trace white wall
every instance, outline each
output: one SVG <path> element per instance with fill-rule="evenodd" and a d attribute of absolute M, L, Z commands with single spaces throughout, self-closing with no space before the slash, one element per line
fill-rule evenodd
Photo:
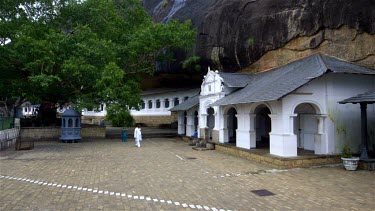
<path fill-rule="evenodd" d="M 348 144 L 350 145 L 353 151 L 358 152 L 361 139 L 361 121 L 360 104 L 338 104 L 337 102 L 356 95 L 361 94 L 375 88 L 375 76 L 352 75 L 350 78 L 346 75 L 340 74 L 332 75 L 327 76 L 330 80 L 328 88 L 327 112 L 329 121 L 328 127 L 331 132 L 329 135 L 330 142 L 329 143 L 329 153 L 340 153 L 343 145 Z M 369 135 L 369 146 L 371 147 L 375 142 L 375 137 L 374 133 L 375 127 L 375 104 L 367 105 L 368 132 L 373 135 Z"/>
<path fill-rule="evenodd" d="M 131 115 L 136 116 L 170 116 L 172 112 L 168 111 L 175 106 L 174 103 L 174 99 L 177 98 L 179 99 L 179 105 L 183 102 L 185 97 L 189 97 L 189 98 L 199 93 L 199 89 L 188 89 L 190 90 L 185 90 L 173 92 L 169 92 L 159 93 L 141 96 L 142 99 L 145 103 L 145 108 L 138 111 L 133 109 L 131 111 Z M 169 107 L 165 107 L 164 105 L 164 101 L 165 99 L 169 99 Z M 156 101 L 160 99 L 160 108 L 156 108 Z M 148 103 L 151 99 L 152 103 L 152 108 L 150 109 L 149 110 Z"/>
<path fill-rule="evenodd" d="M 314 147 L 316 154 L 337 154 L 341 152 L 342 146 L 346 143 L 350 143 L 354 151 L 358 151 L 360 142 L 360 110 L 359 105 L 348 104 L 346 105 L 339 104 L 338 102 L 345 99 L 365 92 L 375 88 L 375 76 L 370 76 L 347 74 L 327 74 L 322 77 L 314 80 L 295 91 L 282 99 L 282 110 L 280 114 L 283 120 L 282 125 L 276 124 L 279 138 L 274 139 L 270 141 L 278 145 L 274 142 L 283 142 L 280 135 L 286 137 L 290 130 L 294 133 L 289 135 L 288 140 L 294 142 L 297 140 L 293 130 L 293 121 L 290 120 L 296 106 L 302 103 L 309 103 L 315 105 L 317 111 L 322 115 L 318 115 L 316 120 L 321 128 L 319 133 L 315 141 L 321 143 L 316 143 Z M 374 105 L 369 105 L 367 110 L 368 114 L 369 131 L 374 131 Z M 283 152 L 276 150 L 278 154 L 295 154 L 296 152 L 292 148 Z M 374 143 L 374 137 L 370 137 L 371 143 Z"/>
<path fill-rule="evenodd" d="M 106 104 L 103 104 L 99 105 L 99 107 L 97 111 L 94 110 L 90 111 L 86 110 L 88 109 L 83 109 L 82 111 L 82 115 L 85 116 L 89 116 L 102 117 L 106 116 L 107 113 L 106 108 Z"/>
<path fill-rule="evenodd" d="M 296 108 L 299 104 L 306 103 L 313 105 L 317 115 L 300 115 L 306 120 L 303 124 L 310 124 L 312 128 L 308 125 L 304 126 L 305 143 L 304 148 L 308 150 L 314 150 L 315 154 L 340 154 L 343 144 L 349 141 L 354 151 L 358 151 L 360 142 L 360 109 L 359 105 L 348 104 L 344 105 L 337 103 L 340 101 L 375 88 L 375 76 L 370 76 L 347 74 L 328 74 L 312 81 L 286 96 L 280 100 L 268 102 L 255 103 L 235 105 L 238 120 L 237 139 L 236 143 L 237 147 L 249 149 L 255 147 L 255 143 L 254 112 L 257 106 L 264 104 L 271 109 L 271 114 L 270 151 L 271 154 L 282 156 L 297 156 L 297 137 L 294 130 L 294 125 L 297 114 L 294 113 Z M 368 105 L 367 111 L 368 115 L 369 144 L 370 148 L 375 142 L 375 110 L 374 105 Z M 228 106 L 222 106 L 217 110 L 221 117 L 216 121 L 220 124 L 216 126 L 221 130 L 220 142 L 226 142 L 226 134 L 225 111 L 234 105 Z"/>

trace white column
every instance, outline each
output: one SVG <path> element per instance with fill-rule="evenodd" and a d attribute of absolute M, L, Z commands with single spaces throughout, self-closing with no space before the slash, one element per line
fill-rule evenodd
<path fill-rule="evenodd" d="M 169 99 L 169 107 L 167 108 L 172 108 L 174 106 L 173 103 L 173 97 L 171 100 L 169 97 L 168 101 Z"/>
<path fill-rule="evenodd" d="M 187 117 L 186 132 L 186 136 L 193 136 L 195 130 L 194 125 L 194 114 L 188 114 Z"/>
<path fill-rule="evenodd" d="M 283 125 L 283 123 L 287 123 L 286 124 L 290 123 L 290 115 L 282 115 L 270 114 L 271 122 L 270 143 L 270 154 L 286 157 L 297 156 L 297 139 L 296 135 L 291 135 L 290 132 L 290 125 Z"/>
<path fill-rule="evenodd" d="M 221 123 L 220 119 L 221 115 L 221 112 L 219 107 L 215 107 L 217 108 L 214 108 L 214 117 L 215 125 L 213 129 L 214 130 L 219 131 L 221 127 Z"/>
<path fill-rule="evenodd" d="M 198 129 L 199 127 L 198 132 L 199 139 L 200 138 L 204 138 L 205 134 L 201 134 L 201 129 L 203 129 L 207 127 L 207 118 L 208 114 L 203 114 L 199 115 L 199 121 L 198 126 L 199 124 Z"/>
<path fill-rule="evenodd" d="M 289 125 L 289 134 L 292 135 L 297 135 L 295 134 L 294 133 L 294 119 L 299 115 L 297 114 L 292 114 L 291 116 L 290 114 Z"/>
<path fill-rule="evenodd" d="M 316 116 L 318 120 L 318 134 L 325 134 L 325 126 L 324 121 L 325 123 L 325 119 L 327 116 L 325 115 L 318 115 Z"/>
<path fill-rule="evenodd" d="M 255 126 L 256 114 L 250 114 L 249 117 L 249 128 L 250 132 L 249 130 L 250 136 L 250 148 L 256 148 L 256 133 Z"/>
<path fill-rule="evenodd" d="M 178 133 L 179 135 L 183 135 L 185 132 L 184 116 L 184 111 L 179 111 L 178 114 Z"/>
<path fill-rule="evenodd" d="M 241 148 L 250 149 L 250 131 L 249 124 L 250 118 L 249 120 L 249 115 L 245 114 L 236 114 L 238 125 L 238 127 L 236 131 L 236 143 L 237 147 Z"/>
<path fill-rule="evenodd" d="M 318 123 L 318 130 L 316 136 L 315 134 L 314 146 L 314 150 L 315 154 L 324 154 L 328 153 L 328 145 L 325 130 L 325 121 L 326 115 L 316 115 Z"/>
<path fill-rule="evenodd" d="M 227 129 L 228 125 L 227 119 L 228 121 L 228 115 L 219 115 L 221 116 L 220 119 L 221 119 L 220 121 L 222 126 L 219 131 L 219 142 L 222 143 L 227 143 L 229 142 L 229 138 L 228 127 Z"/>

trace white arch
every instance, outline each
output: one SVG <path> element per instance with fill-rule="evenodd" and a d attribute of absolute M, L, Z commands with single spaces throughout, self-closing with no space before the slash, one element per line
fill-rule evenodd
<path fill-rule="evenodd" d="M 315 110 L 316 114 L 322 114 L 322 108 L 318 102 L 314 101 L 313 101 L 305 100 L 307 101 L 302 101 L 298 102 L 293 105 L 291 110 L 290 112 L 291 114 L 295 114 L 295 109 L 296 109 L 298 105 L 306 103 L 307 104 L 308 104 L 312 105 Z"/>
<path fill-rule="evenodd" d="M 211 107 L 209 105 L 213 103 L 211 100 L 209 100 L 205 102 L 203 106 L 202 113 L 203 114 L 207 114 L 207 109 Z"/>
<path fill-rule="evenodd" d="M 274 114 L 274 112 L 271 105 L 269 103 L 265 102 L 259 102 L 251 104 L 250 110 L 250 114 L 254 114 L 256 109 L 260 106 L 262 105 L 267 107 L 270 110 L 271 114 Z"/>
<path fill-rule="evenodd" d="M 194 108 L 191 108 L 186 111 L 188 115 L 194 115 L 195 111 L 198 111 L 199 114 L 199 109 L 196 107 L 192 107 Z"/>
<path fill-rule="evenodd" d="M 238 114 L 238 110 L 237 106 L 233 105 L 228 105 L 224 107 L 223 112 L 224 114 L 228 114 L 226 113 L 232 108 L 234 108 Z"/>

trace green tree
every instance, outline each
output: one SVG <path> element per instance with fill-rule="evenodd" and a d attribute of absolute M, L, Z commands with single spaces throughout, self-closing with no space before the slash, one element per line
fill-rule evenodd
<path fill-rule="evenodd" d="M 155 71 L 156 62 L 169 60 L 173 59 L 173 51 L 177 49 L 190 49 L 194 43 L 196 34 L 189 21 L 182 23 L 173 20 L 168 24 L 155 24 L 142 8 L 141 1 L 137 0 L 22 0 L 3 0 L 0 5 L 0 101 L 10 103 L 9 99 L 26 99 L 34 103 L 39 103 L 46 101 L 55 103 L 72 102 L 77 108 L 90 107 L 95 107 L 100 103 L 106 103 L 110 109 L 114 105 L 126 110 L 131 107 L 138 108 L 140 103 L 140 91 L 139 82 L 142 77 Z"/>

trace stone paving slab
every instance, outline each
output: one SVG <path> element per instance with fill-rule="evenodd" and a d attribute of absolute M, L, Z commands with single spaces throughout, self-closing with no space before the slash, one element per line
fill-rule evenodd
<path fill-rule="evenodd" d="M 16 151 L 10 149 L 0 152 L 0 210 L 373 210 L 375 195 L 375 171 L 345 171 L 342 166 L 332 166 L 301 169 L 276 170 L 269 166 L 216 151 L 195 151 L 183 141 L 172 139 L 158 139 L 144 139 L 141 148 L 136 148 L 133 141 L 123 142 L 118 139 L 108 139 L 86 140 L 80 143 L 60 143 L 56 141 L 36 142 L 33 151 Z M 250 191 L 264 189 L 276 194 L 271 196 L 259 196 Z"/>

